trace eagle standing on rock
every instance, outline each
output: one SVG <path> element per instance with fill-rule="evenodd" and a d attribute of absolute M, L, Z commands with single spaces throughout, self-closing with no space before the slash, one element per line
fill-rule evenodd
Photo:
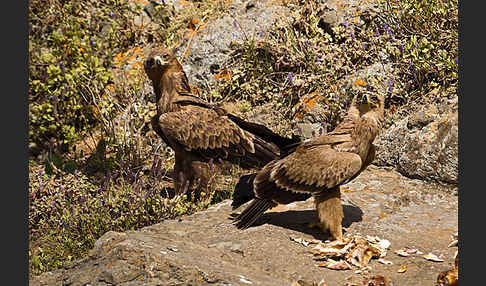
<path fill-rule="evenodd" d="M 356 177 L 375 159 L 375 148 L 372 143 L 380 130 L 384 116 L 384 96 L 378 96 L 360 104 L 355 95 L 352 101 L 346 117 L 332 132 L 316 137 L 297 145 L 294 150 L 269 163 L 257 173 L 253 183 L 253 191 L 250 195 L 244 191 L 240 192 L 235 191 L 233 196 L 238 203 L 232 205 L 235 208 L 254 197 L 249 206 L 234 220 L 237 228 L 244 229 L 252 225 L 265 211 L 274 207 L 278 204 L 286 204 L 296 201 L 304 200 L 313 195 L 319 221 L 313 225 L 320 227 L 324 232 L 329 232 L 334 239 L 342 239 L 342 226 L 343 210 L 340 197 L 340 185 L 347 183 Z"/>
<path fill-rule="evenodd" d="M 295 138 L 291 139 L 281 137 L 264 126 L 246 121 L 228 112 L 222 108 L 193 95 L 189 86 L 185 72 L 173 52 L 162 48 L 153 48 L 144 62 L 144 70 L 152 83 L 156 99 L 157 113 L 151 120 L 152 128 L 175 152 L 175 170 L 174 187 L 177 195 L 184 193 L 199 180 L 201 186 L 205 186 L 207 182 L 208 165 L 221 159 L 238 165 L 245 169 L 254 168 L 260 168 L 280 155 L 280 148 L 301 141 Z"/>

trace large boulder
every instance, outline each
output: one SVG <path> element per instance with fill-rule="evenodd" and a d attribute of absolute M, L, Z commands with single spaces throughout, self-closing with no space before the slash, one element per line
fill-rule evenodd
<path fill-rule="evenodd" d="M 387 165 L 396 167 L 399 172 L 409 177 L 427 180 L 432 180 L 454 184 L 458 184 L 458 114 L 457 105 L 449 102 L 449 104 L 429 105 L 422 107 L 414 113 L 399 121 L 383 132 L 377 139 L 375 143 L 377 147 L 377 157 L 374 163 L 383 166 Z"/>
<path fill-rule="evenodd" d="M 289 9 L 283 6 L 269 3 L 273 1 L 234 1 L 233 5 L 231 9 L 225 16 L 207 24 L 201 31 L 194 35 L 187 54 L 183 62 L 183 67 L 193 85 L 201 87 L 211 87 L 215 82 L 214 75 L 218 73 L 231 50 L 230 47 L 233 42 L 240 43 L 248 39 L 253 39 L 257 40 L 264 37 L 264 35 L 278 18 L 284 17 L 289 13 Z M 181 59 L 182 54 L 185 50 L 185 47 L 178 50 L 178 55 Z"/>

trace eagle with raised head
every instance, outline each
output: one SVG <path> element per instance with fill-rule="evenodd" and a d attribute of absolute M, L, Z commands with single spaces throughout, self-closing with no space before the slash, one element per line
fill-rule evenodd
<path fill-rule="evenodd" d="M 235 218 L 235 223 L 238 228 L 244 229 L 252 225 L 265 211 L 274 207 L 278 204 L 286 204 L 296 201 L 305 200 L 313 195 L 319 221 L 313 225 L 320 227 L 324 232 L 329 232 L 334 239 L 342 239 L 342 226 L 343 210 L 340 197 L 340 186 L 354 179 L 375 159 L 375 148 L 372 143 L 380 130 L 384 116 L 384 96 L 373 96 L 368 100 L 357 100 L 358 95 L 355 95 L 345 118 L 332 132 L 313 138 L 296 145 L 296 147 L 264 166 L 256 175 L 253 179 L 253 187 L 251 197 L 246 191 L 237 192 L 235 189 L 233 210 L 254 197 L 252 201 L 240 215 Z"/>
<path fill-rule="evenodd" d="M 300 141 L 297 137 L 291 139 L 280 136 L 264 126 L 246 121 L 228 112 L 223 108 L 215 104 L 210 103 L 192 94 L 185 72 L 173 52 L 163 48 L 153 48 L 143 63 L 145 72 L 152 83 L 156 98 L 157 114 L 151 119 L 152 129 L 175 151 L 175 170 L 174 187 L 177 195 L 184 193 L 199 180 L 200 186 L 206 184 L 207 164 L 224 160 L 238 165 L 245 169 L 262 167 L 279 156 L 281 148 Z"/>

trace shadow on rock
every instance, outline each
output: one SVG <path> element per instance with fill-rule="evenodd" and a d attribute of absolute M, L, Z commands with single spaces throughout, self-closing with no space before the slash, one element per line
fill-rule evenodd
<path fill-rule="evenodd" d="M 311 210 L 291 210 L 279 212 L 270 212 L 266 213 L 255 222 L 251 227 L 259 226 L 265 224 L 269 224 L 300 232 L 312 235 L 315 239 L 324 240 L 329 239 L 329 233 L 323 233 L 320 229 L 308 227 L 308 225 L 318 220 L 317 212 L 313 209 Z M 363 211 L 358 207 L 350 205 L 343 205 L 343 209 L 344 217 L 341 225 L 346 228 L 350 227 L 352 223 L 362 221 Z M 231 217 L 236 217 L 238 214 L 231 214 Z"/>

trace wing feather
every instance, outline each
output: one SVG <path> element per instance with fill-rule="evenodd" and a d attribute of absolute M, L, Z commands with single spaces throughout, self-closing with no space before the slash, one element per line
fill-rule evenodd
<path fill-rule="evenodd" d="M 254 153 L 253 139 L 252 135 L 247 133 L 240 128 L 232 121 L 225 116 L 221 116 L 214 110 L 198 106 L 189 106 L 182 106 L 180 111 L 170 112 L 160 115 L 158 122 L 160 127 L 165 135 L 173 139 L 187 150 L 196 150 L 217 149 L 223 153 L 227 153 L 243 155 L 248 152 Z"/>
<path fill-rule="evenodd" d="M 296 192 L 308 192 L 312 193 L 317 192 L 343 184 L 355 177 L 360 172 L 362 165 L 361 159 L 357 154 L 346 152 L 340 152 L 333 149 L 327 144 L 322 146 L 314 146 L 311 148 L 300 148 L 295 152 L 280 160 L 273 163 L 270 170 L 265 170 L 270 172 L 269 180 L 274 182 L 278 187 Z M 256 176 L 256 182 L 259 182 L 259 176 Z"/>

